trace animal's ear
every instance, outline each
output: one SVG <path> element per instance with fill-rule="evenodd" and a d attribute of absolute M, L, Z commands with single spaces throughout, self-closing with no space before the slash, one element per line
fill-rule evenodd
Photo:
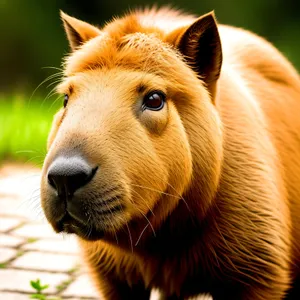
<path fill-rule="evenodd" d="M 94 26 L 83 21 L 77 19 L 66 14 L 62 11 L 60 11 L 60 15 L 64 25 L 65 32 L 66 32 L 69 43 L 72 50 L 75 50 L 77 47 L 91 39 L 97 36 L 101 33 L 99 29 Z"/>
<path fill-rule="evenodd" d="M 184 56 L 190 66 L 206 84 L 212 95 L 214 96 L 216 83 L 220 75 L 222 60 L 222 51 L 221 44 L 216 21 L 213 11 L 207 14 L 200 17 L 191 25 L 187 27 L 178 29 L 168 35 L 167 41 L 175 45 Z"/>

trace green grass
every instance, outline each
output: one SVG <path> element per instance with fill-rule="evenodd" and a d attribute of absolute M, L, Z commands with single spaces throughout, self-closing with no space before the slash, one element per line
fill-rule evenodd
<path fill-rule="evenodd" d="M 39 240 L 36 238 L 28 238 L 27 241 L 27 243 L 34 243 Z"/>
<path fill-rule="evenodd" d="M 57 293 L 58 291 L 59 293 L 63 291 L 65 289 L 72 283 L 72 279 L 70 279 L 63 281 L 63 282 L 56 286 Z"/>
<path fill-rule="evenodd" d="M 32 161 L 34 163 L 41 165 L 46 153 L 46 143 L 53 116 L 61 105 L 61 100 L 55 101 L 52 99 L 43 100 L 38 98 L 32 99 L 29 97 L 21 96 L 9 97 L 0 96 L 0 163 L 4 160 Z"/>
<path fill-rule="evenodd" d="M 16 257 L 20 257 L 24 255 L 25 253 L 25 251 L 23 250 L 18 250 L 16 254 Z"/>

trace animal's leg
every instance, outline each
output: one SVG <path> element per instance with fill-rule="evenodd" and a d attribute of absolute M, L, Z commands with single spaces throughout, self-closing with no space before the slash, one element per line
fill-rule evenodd
<path fill-rule="evenodd" d="M 145 288 L 143 284 L 135 284 L 131 286 L 128 285 L 127 282 L 123 281 L 107 276 L 104 276 L 98 279 L 98 285 L 100 289 L 102 295 L 105 300 L 122 300 L 126 299 L 135 300 L 149 300 L 151 291 Z"/>

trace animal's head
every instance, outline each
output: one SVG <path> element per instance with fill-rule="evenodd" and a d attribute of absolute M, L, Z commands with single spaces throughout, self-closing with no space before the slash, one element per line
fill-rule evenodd
<path fill-rule="evenodd" d="M 47 218 L 56 231 L 74 232 L 85 239 L 97 239 L 123 229 L 133 222 L 140 233 L 143 227 L 137 225 L 146 221 L 156 228 L 183 200 L 189 212 L 203 217 L 216 191 L 219 179 L 222 150 L 221 126 L 214 105 L 217 83 L 220 72 L 222 57 L 219 35 L 213 14 L 207 14 L 194 21 L 190 18 L 178 15 L 174 12 L 150 12 L 138 13 L 114 21 L 101 29 L 61 13 L 72 51 L 65 64 L 65 77 L 57 90 L 64 95 L 64 105 L 55 117 L 48 142 L 48 153 L 44 165 L 41 185 L 42 205 Z M 165 17 L 166 22 L 181 22 L 180 26 L 171 30 L 162 30 L 160 20 Z"/>

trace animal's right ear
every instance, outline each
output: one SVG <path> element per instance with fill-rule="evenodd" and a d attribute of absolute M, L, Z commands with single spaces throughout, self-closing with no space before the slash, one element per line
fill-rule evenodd
<path fill-rule="evenodd" d="M 76 50 L 79 46 L 91 39 L 99 35 L 101 32 L 99 29 L 94 26 L 83 21 L 77 19 L 66 14 L 62 11 L 60 11 L 60 15 L 64 25 L 65 32 L 66 32 L 69 43 L 72 50 Z"/>

